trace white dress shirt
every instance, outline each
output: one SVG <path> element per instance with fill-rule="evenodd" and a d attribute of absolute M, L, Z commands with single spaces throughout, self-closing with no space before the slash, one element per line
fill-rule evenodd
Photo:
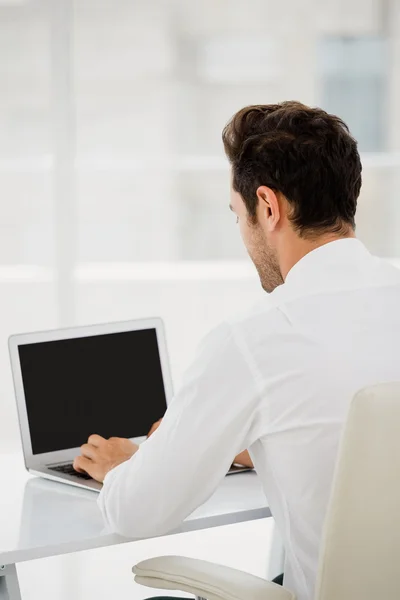
<path fill-rule="evenodd" d="M 203 341 L 178 393 L 172 402 L 160 427 L 129 461 L 112 470 L 107 476 L 99 501 L 105 520 L 116 532 L 131 537 L 154 536 L 175 528 L 195 509 L 210 497 L 225 475 L 235 455 L 248 447 L 284 543 L 286 552 L 285 585 L 298 595 L 299 600 L 312 600 L 323 522 L 329 497 L 339 438 L 350 400 L 358 390 L 371 384 L 400 379 L 400 270 L 372 256 L 357 239 L 344 239 L 327 244 L 309 253 L 292 268 L 283 284 L 250 311 L 212 331 Z"/>

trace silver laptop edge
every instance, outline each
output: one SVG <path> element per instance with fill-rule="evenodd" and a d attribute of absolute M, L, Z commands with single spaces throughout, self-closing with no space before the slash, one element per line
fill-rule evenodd
<path fill-rule="evenodd" d="M 39 454 L 33 454 L 21 368 L 18 350 L 19 345 L 94 336 L 107 334 L 150 329 L 155 329 L 156 333 L 167 406 L 173 396 L 173 390 L 166 343 L 164 326 L 161 318 L 152 318 L 70 328 L 39 332 L 13 335 L 9 339 L 9 347 L 11 364 L 24 458 L 26 468 L 31 473 L 52 480 L 95 491 L 100 491 L 102 485 L 91 479 L 87 480 L 71 475 L 51 471 L 48 467 L 71 463 L 80 452 L 80 448 L 75 448 Z M 141 443 L 145 438 L 131 438 L 137 443 Z"/>

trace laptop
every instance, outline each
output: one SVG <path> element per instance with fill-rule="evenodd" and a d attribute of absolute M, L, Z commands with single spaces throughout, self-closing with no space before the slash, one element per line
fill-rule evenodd
<path fill-rule="evenodd" d="M 163 416 L 172 397 L 172 385 L 163 323 L 161 319 L 154 318 L 33 333 L 13 335 L 8 340 L 25 464 L 28 471 L 35 475 L 100 492 L 101 485 L 86 474 L 78 473 L 73 469 L 73 460 L 80 452 L 80 447 L 94 432 L 106 438 L 113 437 L 128 438 L 138 444 L 143 443 L 152 424 Z M 239 472 L 247 469 L 233 464 L 229 473 Z"/>

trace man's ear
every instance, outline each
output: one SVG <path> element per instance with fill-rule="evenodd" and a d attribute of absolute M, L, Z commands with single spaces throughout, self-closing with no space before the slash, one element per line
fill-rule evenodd
<path fill-rule="evenodd" d="M 257 213 L 259 222 L 263 227 L 269 231 L 274 231 L 276 228 L 281 218 L 281 210 L 279 201 L 277 195 L 274 190 L 266 186 L 260 186 L 256 192 L 258 203 Z"/>

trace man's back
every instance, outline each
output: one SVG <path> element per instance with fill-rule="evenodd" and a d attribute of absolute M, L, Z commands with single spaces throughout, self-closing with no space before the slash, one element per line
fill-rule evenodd
<path fill-rule="evenodd" d="M 260 396 L 256 420 L 257 440 L 250 449 L 256 469 L 263 482 L 266 494 L 286 547 L 285 585 L 296 591 L 301 600 L 312 599 L 321 535 L 330 492 L 338 445 L 350 400 L 358 390 L 371 384 L 400 379 L 400 271 L 370 255 L 361 243 L 353 238 L 325 245 L 307 255 L 290 272 L 284 285 L 277 288 L 256 311 L 232 324 L 254 371 Z"/>

